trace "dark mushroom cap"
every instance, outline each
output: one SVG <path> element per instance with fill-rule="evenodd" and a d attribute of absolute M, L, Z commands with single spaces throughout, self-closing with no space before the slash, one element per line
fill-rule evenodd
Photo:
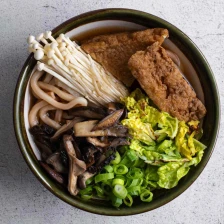
<path fill-rule="evenodd" d="M 61 158 L 61 154 L 59 152 L 55 152 L 57 153 L 53 153 L 50 157 L 47 158 L 46 163 L 52 166 L 53 166 L 54 170 L 55 170 L 59 173 L 67 173 L 67 170 L 63 165 Z"/>
<path fill-rule="evenodd" d="M 55 170 L 51 168 L 45 163 L 40 161 L 40 165 L 44 168 L 51 177 L 59 183 L 62 184 L 66 183 L 65 182 L 65 180 L 63 176 L 55 171 Z"/>
<path fill-rule="evenodd" d="M 93 131 L 99 130 L 103 130 L 109 128 L 113 126 L 118 122 L 122 115 L 124 111 L 124 109 L 119 109 L 121 110 L 117 110 L 112 113 L 99 122 L 92 130 Z"/>
<path fill-rule="evenodd" d="M 79 116 L 91 119 L 102 119 L 106 116 L 106 112 L 105 109 L 104 109 L 100 107 L 94 107 L 86 106 L 88 107 L 80 106 L 82 107 L 77 107 L 70 110 L 69 109 L 69 114 L 70 114 L 74 116 Z"/>

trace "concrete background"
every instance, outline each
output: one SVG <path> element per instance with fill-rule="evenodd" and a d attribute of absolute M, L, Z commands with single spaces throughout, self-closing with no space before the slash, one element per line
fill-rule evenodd
<path fill-rule="evenodd" d="M 95 9 L 115 7 L 129 8 L 141 10 L 154 14 L 174 24 L 184 32 L 197 44 L 208 60 L 213 70 L 219 87 L 222 106 L 222 116 L 224 112 L 224 61 L 224 0 L 187 0 L 183 1 L 177 0 L 143 0 L 139 1 L 129 0 L 116 1 L 112 0 L 81 0 L 77 1 L 65 0 L 40 0 L 36 1 L 28 0 L 0 0 L 0 126 L 0 223 L 20 224 L 33 223 L 90 223 L 94 224 L 99 223 L 142 223 L 195 224 L 224 224 L 224 155 L 223 151 L 224 141 L 224 119 L 221 120 L 221 129 L 215 150 L 206 168 L 194 184 L 179 197 L 165 206 L 150 212 L 129 217 L 109 217 L 94 215 L 74 208 L 55 197 L 42 186 L 33 175 L 24 161 L 20 153 L 14 134 L 12 118 L 13 95 L 18 75 L 25 60 L 28 55 L 26 39 L 29 34 L 37 34 L 46 30 L 50 30 L 64 21 L 76 15 Z"/>

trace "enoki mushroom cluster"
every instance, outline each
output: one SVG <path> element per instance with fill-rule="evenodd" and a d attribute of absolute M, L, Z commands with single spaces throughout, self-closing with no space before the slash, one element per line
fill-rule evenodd
<path fill-rule="evenodd" d="M 77 43 L 71 40 L 63 34 L 60 34 L 58 38 L 55 39 L 52 35 L 51 31 L 46 31 L 48 32 L 42 33 L 35 38 L 34 36 L 29 36 L 28 40 L 29 46 L 29 51 L 34 53 L 34 58 L 38 60 L 37 67 L 38 72 L 32 75 L 36 77 L 31 84 L 35 94 L 40 91 L 40 87 L 46 89 L 48 86 L 38 81 L 40 77 L 41 71 L 43 71 L 53 76 L 60 81 L 61 85 L 65 85 L 77 95 L 83 96 L 92 103 L 99 105 L 105 105 L 106 103 L 120 101 L 120 98 L 128 95 L 128 91 L 122 83 L 115 78 L 98 63 L 91 58 L 90 55 L 86 54 Z M 44 100 L 50 103 L 50 96 L 45 96 Z M 73 103 L 70 103 L 66 108 L 70 107 Z M 57 96 L 60 91 L 57 90 Z M 68 100 L 64 93 L 65 99 Z M 56 106 L 56 104 L 52 106 Z"/>

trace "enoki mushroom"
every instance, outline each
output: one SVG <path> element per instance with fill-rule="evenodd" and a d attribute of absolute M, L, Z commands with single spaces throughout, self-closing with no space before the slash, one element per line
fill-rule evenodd
<path fill-rule="evenodd" d="M 47 31 L 48 32 L 42 33 L 35 38 L 34 36 L 29 36 L 28 40 L 29 46 L 29 51 L 34 53 L 34 58 L 39 62 L 36 68 L 40 71 L 44 71 L 55 77 L 70 88 L 69 93 L 71 89 L 83 96 L 91 102 L 97 105 L 104 105 L 110 102 L 114 102 L 119 101 L 121 97 L 125 97 L 129 94 L 127 88 L 107 71 L 98 63 L 92 59 L 90 55 L 86 54 L 77 43 L 73 42 L 63 34 L 60 34 L 58 38 L 54 39 L 51 32 Z M 45 80 L 50 80 L 47 76 Z M 38 41 L 42 41 L 41 45 Z"/>

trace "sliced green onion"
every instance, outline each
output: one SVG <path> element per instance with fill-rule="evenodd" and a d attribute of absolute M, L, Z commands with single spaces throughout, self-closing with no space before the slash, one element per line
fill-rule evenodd
<path fill-rule="evenodd" d="M 135 152 L 134 150 L 129 150 L 127 153 L 127 157 L 132 161 L 134 161 L 138 159 L 138 157 Z"/>
<path fill-rule="evenodd" d="M 153 193 L 148 190 L 144 190 L 143 193 L 140 194 L 140 197 L 141 201 L 146 202 L 151 202 L 153 198 Z"/>
<path fill-rule="evenodd" d="M 130 167 L 132 163 L 130 162 L 132 162 L 126 154 L 125 153 L 120 163 L 118 164 L 123 164 Z"/>
<path fill-rule="evenodd" d="M 79 191 L 80 194 L 82 199 L 87 200 L 91 199 L 93 195 L 92 194 L 93 188 L 90 186 L 89 186 L 84 189 Z"/>
<path fill-rule="evenodd" d="M 129 146 L 122 146 L 120 147 L 119 148 L 119 153 L 123 155 L 124 153 L 125 155 L 125 152 L 129 150 Z"/>
<path fill-rule="evenodd" d="M 124 185 L 124 180 L 119 178 L 115 178 L 114 180 L 113 178 L 112 185 L 113 186 L 117 184 L 122 185 Z"/>
<path fill-rule="evenodd" d="M 90 177 L 92 178 L 87 179 L 85 183 L 86 183 L 87 186 L 88 184 L 89 186 L 90 182 L 91 184 L 94 179 L 94 177 Z"/>
<path fill-rule="evenodd" d="M 138 158 L 138 159 L 134 161 L 133 167 L 136 167 L 143 168 L 147 165 L 146 164 L 142 159 Z"/>
<path fill-rule="evenodd" d="M 121 198 L 115 197 L 113 194 L 111 197 L 112 205 L 115 207 L 120 207 L 120 206 L 123 202 Z"/>
<path fill-rule="evenodd" d="M 104 191 L 101 187 L 97 186 L 92 187 L 96 190 L 97 194 L 97 196 L 102 197 L 100 198 L 104 197 Z"/>
<path fill-rule="evenodd" d="M 106 173 L 104 174 L 99 174 L 95 176 L 95 183 L 102 182 L 100 181 L 105 181 L 111 179 L 115 178 L 114 177 L 114 173 Z"/>
<path fill-rule="evenodd" d="M 115 155 L 115 159 L 111 161 L 111 164 L 116 165 L 114 164 L 119 164 L 121 160 L 121 158 L 120 154 L 116 151 Z"/>
<path fill-rule="evenodd" d="M 127 187 L 131 187 L 141 185 L 143 181 L 143 179 L 141 178 L 139 179 L 129 179 L 126 184 L 125 186 Z"/>
<path fill-rule="evenodd" d="M 81 194 L 85 195 L 83 194 L 88 194 L 92 193 L 93 188 L 91 187 L 93 186 L 90 186 L 86 187 L 86 188 L 79 191 L 80 194 L 83 195 Z"/>
<path fill-rule="evenodd" d="M 120 174 L 116 175 L 115 179 L 116 178 L 123 179 L 125 182 L 126 178 L 124 175 L 118 175 Z"/>
<path fill-rule="evenodd" d="M 125 204 L 130 207 L 131 207 L 133 203 L 133 199 L 131 195 L 127 194 L 126 198 L 124 199 L 123 200 L 124 204 Z"/>
<path fill-rule="evenodd" d="M 141 187 L 139 186 L 135 186 L 127 188 L 128 194 L 132 195 L 133 196 L 137 196 L 141 194 Z"/>
<path fill-rule="evenodd" d="M 128 177 L 126 178 L 135 179 L 142 178 L 143 176 L 143 171 L 142 173 L 141 169 L 137 168 L 134 168 L 130 169 L 130 170 L 126 176 Z"/>
<path fill-rule="evenodd" d="M 110 183 L 106 182 L 101 182 L 101 185 L 102 189 L 106 195 L 109 195 L 112 190 L 112 187 Z"/>
<path fill-rule="evenodd" d="M 154 189 L 159 187 L 158 186 L 157 182 L 153 181 L 148 181 L 148 187 L 149 185 L 150 189 Z"/>
<path fill-rule="evenodd" d="M 90 200 L 91 199 L 93 195 L 92 194 L 90 195 L 81 195 L 81 198 L 85 200 Z"/>
<path fill-rule="evenodd" d="M 113 194 L 117 197 L 123 199 L 127 196 L 127 192 L 126 188 L 122 185 L 117 184 L 117 185 L 114 186 L 113 190 Z"/>
<path fill-rule="evenodd" d="M 125 165 L 121 164 L 117 164 L 119 165 L 114 165 L 114 173 L 117 174 L 126 174 L 128 171 L 128 169 Z"/>
<path fill-rule="evenodd" d="M 109 165 L 107 165 L 104 167 L 104 171 L 105 169 L 108 173 L 112 173 L 113 171 L 113 167 Z"/>
<path fill-rule="evenodd" d="M 142 187 L 143 189 L 147 187 L 148 185 L 148 181 L 144 179 L 143 180 L 143 181 L 141 185 L 141 189 Z"/>

